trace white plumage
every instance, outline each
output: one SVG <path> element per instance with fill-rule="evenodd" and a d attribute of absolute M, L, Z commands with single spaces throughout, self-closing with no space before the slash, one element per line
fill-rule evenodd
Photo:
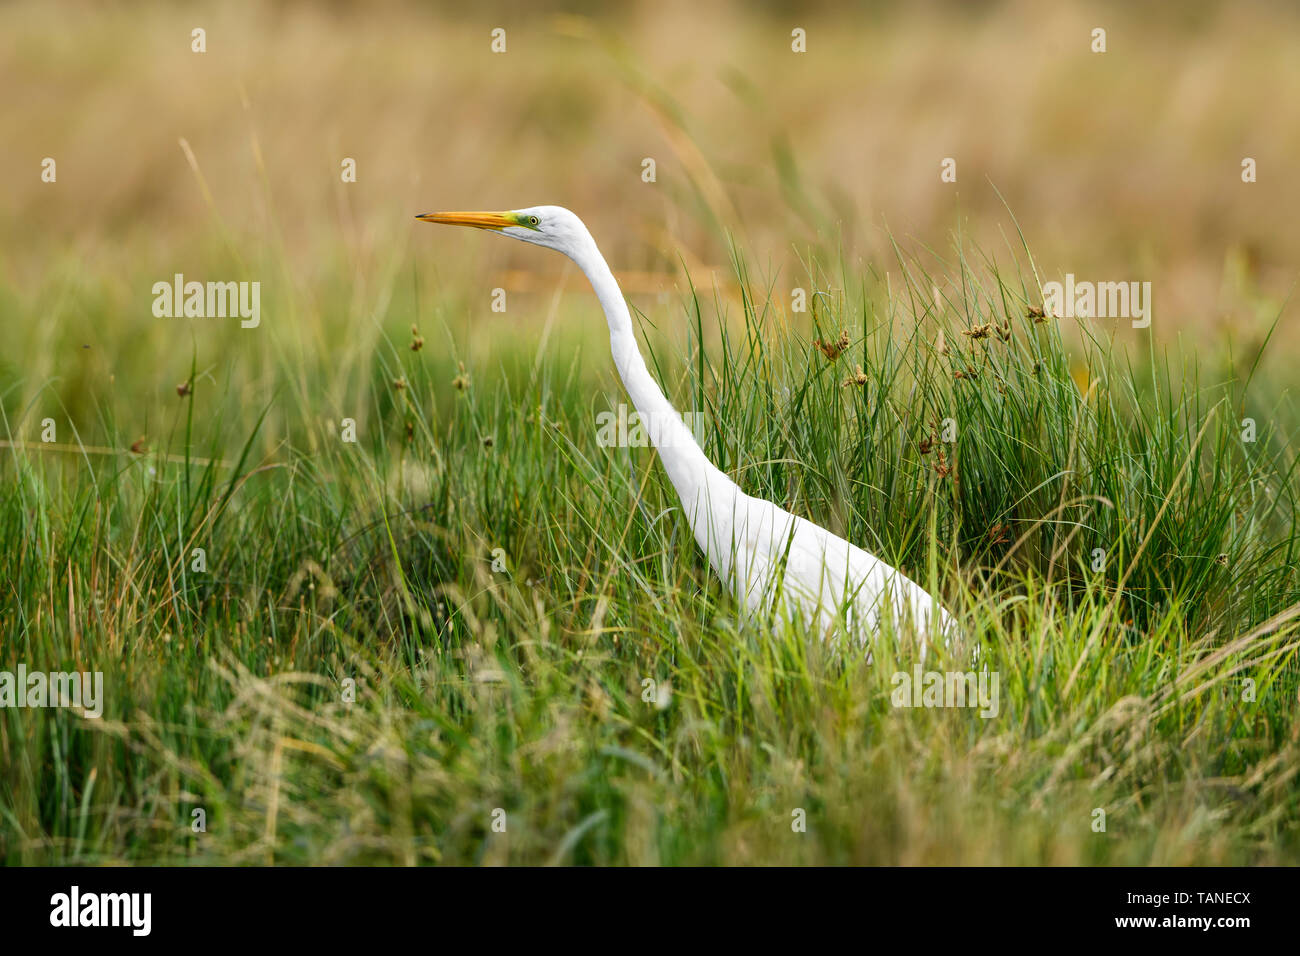
<path fill-rule="evenodd" d="M 607 317 L 614 361 L 626 389 L 678 495 L 696 541 L 714 571 L 750 613 L 777 613 L 799 618 L 818 631 L 832 631 L 843 620 L 854 643 L 865 643 L 878 631 L 886 614 L 900 634 L 914 631 L 923 638 L 950 637 L 954 628 L 952 618 L 922 586 L 871 554 L 832 533 L 765 500 L 747 495 L 709 460 L 649 372 L 636 342 L 630 313 L 617 282 L 586 227 L 573 212 L 558 206 L 539 206 L 502 213 L 437 213 L 416 217 L 424 221 L 475 226 L 560 251 L 574 261 L 590 281 Z"/>

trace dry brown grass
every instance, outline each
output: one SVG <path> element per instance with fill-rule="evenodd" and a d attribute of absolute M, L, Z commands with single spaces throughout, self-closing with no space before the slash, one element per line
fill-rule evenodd
<path fill-rule="evenodd" d="M 580 211 L 619 267 L 673 273 L 680 255 L 704 265 L 725 262 L 726 251 L 706 207 L 762 261 L 788 267 L 796 249 L 816 240 L 889 264 L 885 222 L 897 233 L 940 246 L 958 223 L 985 248 L 1000 250 L 1009 222 L 994 185 L 1024 226 L 1044 273 L 1151 279 L 1158 297 L 1157 332 L 1209 328 L 1255 336 L 1294 279 L 1300 236 L 1287 226 L 1300 206 L 1300 184 L 1292 174 L 1300 129 L 1289 117 L 1300 97 L 1300 33 L 1281 5 L 1202 4 L 1173 16 L 1137 16 L 1121 6 L 1001 4 L 977 16 L 943 4 L 895 15 L 797 14 L 685 3 L 637 3 L 619 15 L 582 19 L 519 6 L 470 15 L 428 11 L 423 5 L 241 4 L 187 7 L 27 2 L 0 8 L 0 87 L 11 92 L 0 120 L 0 251 L 7 283 L 31 290 L 69 257 L 96 273 L 196 271 L 219 238 L 255 257 L 260 239 L 286 257 L 303 285 L 340 265 L 364 276 L 391 256 L 406 257 L 411 214 L 432 207 L 503 207 L 555 201 Z M 178 144 L 189 141 L 214 199 L 209 208 Z M 518 249 L 492 248 L 488 266 L 535 262 Z M 337 173 L 343 156 L 357 158 L 361 181 L 344 188 Z M 1242 185 L 1238 165 L 1246 154 L 1259 160 L 1260 182 Z M 508 28 L 509 53 L 489 53 L 488 29 Z M 1110 53 L 1089 53 L 1089 30 L 1108 28 Z M 38 181 L 44 155 L 60 162 L 57 187 Z M 958 185 L 939 183 L 939 160 L 958 159 Z M 788 49 L 793 24 L 810 32 L 806 56 Z M 784 185 L 775 154 L 787 149 L 799 173 Z M 209 53 L 190 53 L 189 30 L 207 28 Z M 659 183 L 640 182 L 640 160 L 657 158 Z M 485 257 L 477 243 L 449 271 Z"/>

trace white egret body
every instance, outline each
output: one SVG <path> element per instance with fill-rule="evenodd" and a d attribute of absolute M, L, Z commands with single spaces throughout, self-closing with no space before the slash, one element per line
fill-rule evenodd
<path fill-rule="evenodd" d="M 500 213 L 437 213 L 418 216 L 421 221 L 473 226 L 560 251 L 574 261 L 587 277 L 603 308 L 609 326 L 612 356 L 626 389 L 680 499 L 695 539 L 716 574 L 749 612 L 762 614 L 772 610 L 799 618 L 820 632 L 830 631 L 842 620 L 855 643 L 869 640 L 887 614 L 901 633 L 913 626 L 921 637 L 948 637 L 953 629 L 951 616 L 916 582 L 871 554 L 823 528 L 768 501 L 748 495 L 709 460 L 649 372 L 637 344 L 629 310 L 617 282 L 586 227 L 576 215 L 560 206 L 541 206 Z"/>

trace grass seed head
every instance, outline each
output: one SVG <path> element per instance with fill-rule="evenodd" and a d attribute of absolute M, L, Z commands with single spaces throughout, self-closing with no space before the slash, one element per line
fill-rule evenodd
<path fill-rule="evenodd" d="M 828 361 L 835 361 L 849 346 L 851 341 L 848 330 L 844 330 L 838 340 L 830 343 L 817 338 L 813 344 L 821 351 Z"/>

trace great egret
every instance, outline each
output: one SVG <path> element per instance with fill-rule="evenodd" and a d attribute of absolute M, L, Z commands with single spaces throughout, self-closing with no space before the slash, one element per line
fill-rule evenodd
<path fill-rule="evenodd" d="M 921 637 L 946 637 L 953 633 L 952 617 L 921 586 L 880 559 L 808 520 L 791 514 L 771 502 L 748 495 L 709 460 L 649 372 L 636 342 L 628 306 L 611 271 L 584 224 L 573 212 L 558 206 L 540 206 L 504 212 L 443 212 L 416 216 L 420 221 L 476 227 L 562 252 L 575 262 L 592 285 L 608 321 L 613 359 L 627 391 L 677 493 L 694 536 L 716 574 L 751 614 L 777 611 L 826 633 L 843 621 L 854 644 L 868 642 L 888 615 L 896 628 L 915 627 Z"/>

